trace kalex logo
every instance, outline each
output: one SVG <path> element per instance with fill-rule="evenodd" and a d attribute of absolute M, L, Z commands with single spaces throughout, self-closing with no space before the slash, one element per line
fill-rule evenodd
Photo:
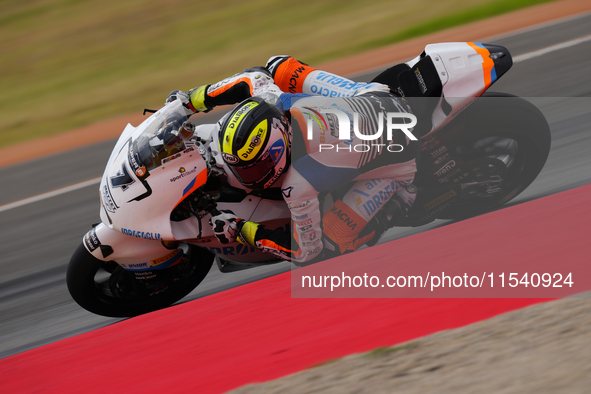
<path fill-rule="evenodd" d="M 359 113 L 353 112 L 353 131 L 356 137 L 364 141 L 374 141 L 382 137 L 384 130 L 384 118 L 386 125 L 386 136 L 388 141 L 392 141 L 393 130 L 401 130 L 409 140 L 415 141 L 419 140 L 410 131 L 417 123 L 417 119 L 415 115 L 409 113 L 391 112 L 378 112 L 376 122 L 378 125 L 378 130 L 373 134 L 368 135 L 360 133 L 359 126 Z M 321 114 L 332 114 L 336 116 L 338 120 L 339 128 L 338 138 L 341 140 L 351 140 L 351 123 L 347 114 L 335 108 L 318 108 L 315 110 Z M 355 152 L 367 152 L 378 145 L 385 146 L 389 152 L 402 152 L 403 146 L 399 144 L 390 144 L 386 146 L 385 144 L 357 144 L 352 147 Z M 345 148 L 337 145 L 320 143 L 319 147 L 319 151 L 333 149 L 351 151 L 351 147 Z M 306 121 L 307 131 L 307 140 L 313 140 L 313 134 L 314 118 L 308 117 Z M 409 123 L 394 123 L 394 119 L 403 119 Z"/>

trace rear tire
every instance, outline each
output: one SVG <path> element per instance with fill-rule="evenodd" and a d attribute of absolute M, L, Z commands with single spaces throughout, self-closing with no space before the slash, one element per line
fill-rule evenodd
<path fill-rule="evenodd" d="M 518 195 L 532 183 L 541 171 L 548 157 L 551 144 L 551 133 L 545 117 L 533 104 L 521 98 L 501 93 L 488 93 L 474 103 L 466 112 L 465 136 L 456 151 L 465 162 L 480 162 L 484 159 L 492 162 L 501 160 L 505 165 L 501 192 L 490 197 L 481 197 L 470 200 L 459 199 L 440 214 L 439 219 L 462 219 L 496 209 Z M 491 164 L 491 173 L 495 172 L 494 164 Z"/>
<path fill-rule="evenodd" d="M 111 317 L 131 317 L 164 308 L 183 298 L 201 283 L 208 273 L 213 263 L 214 255 L 206 250 L 189 244 L 189 251 L 178 265 L 184 264 L 185 269 L 182 275 L 173 276 L 168 282 L 162 282 L 168 286 L 159 293 L 142 297 L 133 297 L 123 298 L 119 295 L 114 294 L 109 284 L 109 280 L 116 272 L 120 275 L 128 275 L 114 262 L 104 262 L 94 257 L 81 242 L 71 259 L 67 271 L 67 287 L 72 297 L 81 307 L 95 314 Z M 162 271 L 174 270 L 174 266 Z M 181 266 L 175 269 L 180 273 Z"/>

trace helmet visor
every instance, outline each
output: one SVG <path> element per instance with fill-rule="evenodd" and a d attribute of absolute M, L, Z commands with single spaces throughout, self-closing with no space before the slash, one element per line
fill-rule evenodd
<path fill-rule="evenodd" d="M 275 165 L 270 154 L 267 152 L 262 158 L 251 164 L 242 167 L 232 166 L 231 168 L 240 182 L 246 186 L 251 186 L 265 181 L 274 174 Z"/>

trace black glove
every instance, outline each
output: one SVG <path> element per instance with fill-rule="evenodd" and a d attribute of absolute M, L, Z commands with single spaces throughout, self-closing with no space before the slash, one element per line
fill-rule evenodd
<path fill-rule="evenodd" d="M 225 244 L 236 242 L 236 238 L 239 232 L 243 220 L 236 217 L 232 211 L 225 210 L 216 215 L 211 217 L 209 222 L 212 227 L 216 237 L 220 243 Z"/>
<path fill-rule="evenodd" d="M 178 90 L 173 90 L 168 96 L 164 104 L 170 103 L 176 100 L 180 100 L 185 110 L 186 116 L 190 116 L 199 111 L 192 105 L 190 97 L 190 94 L 186 92 Z"/>

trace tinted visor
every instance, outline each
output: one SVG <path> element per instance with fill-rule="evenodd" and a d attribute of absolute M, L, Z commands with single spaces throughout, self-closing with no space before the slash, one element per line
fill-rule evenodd
<path fill-rule="evenodd" d="M 231 169 L 241 183 L 246 186 L 252 186 L 265 181 L 274 174 L 275 165 L 270 154 L 267 152 L 262 158 L 251 164 L 242 167 L 232 166 Z"/>

